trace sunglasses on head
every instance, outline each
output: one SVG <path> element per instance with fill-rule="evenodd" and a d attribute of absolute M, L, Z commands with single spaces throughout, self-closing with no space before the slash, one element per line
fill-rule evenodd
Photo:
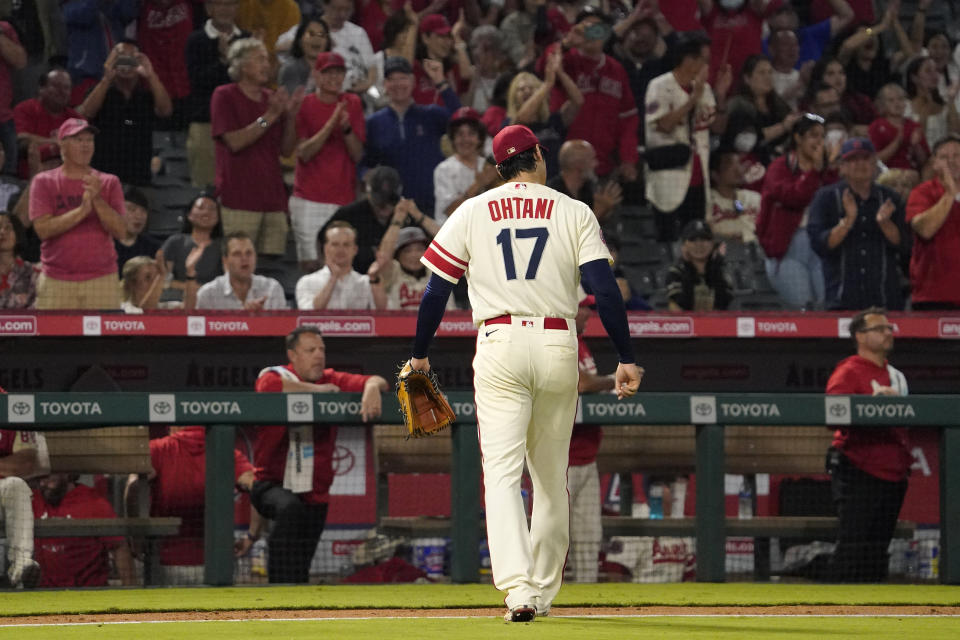
<path fill-rule="evenodd" d="M 804 113 L 803 118 L 812 122 L 819 124 L 825 124 L 825 119 L 819 115 L 807 112 L 809 113 Z"/>

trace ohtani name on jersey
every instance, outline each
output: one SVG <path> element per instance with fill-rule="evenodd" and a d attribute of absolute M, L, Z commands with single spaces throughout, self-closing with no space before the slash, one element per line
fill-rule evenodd
<path fill-rule="evenodd" d="M 520 219 L 524 218 L 539 219 L 551 219 L 554 200 L 546 198 L 537 198 L 510 197 L 489 201 L 488 206 L 491 218 L 493 222 L 509 219 Z"/>

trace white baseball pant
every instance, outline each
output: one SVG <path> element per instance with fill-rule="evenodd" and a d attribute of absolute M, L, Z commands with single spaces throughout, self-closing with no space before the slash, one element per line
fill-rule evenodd
<path fill-rule="evenodd" d="M 484 477 L 487 531 L 494 585 L 506 593 L 505 604 L 509 609 L 526 603 L 547 611 L 560 588 L 569 539 L 569 510 L 566 480 L 570 440 L 577 402 L 577 343 L 573 320 L 567 321 L 568 329 L 544 329 L 544 318 L 513 317 L 510 324 L 485 325 L 480 328 L 473 365 L 479 436 Z M 529 530 L 519 486 L 526 459 L 535 495 Z"/>
<path fill-rule="evenodd" d="M 4 523 L 7 545 L 8 571 L 17 565 L 21 565 L 33 559 L 34 546 L 34 517 L 32 507 L 32 494 L 26 482 L 18 477 L 0 478 L 0 519 Z"/>

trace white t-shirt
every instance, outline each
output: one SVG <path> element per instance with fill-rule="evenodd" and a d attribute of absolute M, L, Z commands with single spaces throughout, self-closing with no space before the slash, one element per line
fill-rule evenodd
<path fill-rule="evenodd" d="M 369 281 L 369 277 L 352 270 L 348 275 L 337 282 L 326 309 L 371 309 L 375 308 Z M 313 301 L 316 295 L 325 287 L 331 276 L 329 268 L 325 266 L 319 270 L 301 277 L 298 281 L 295 289 L 297 308 L 303 310 L 314 310 Z"/>
<path fill-rule="evenodd" d="M 366 81 L 368 70 L 374 63 L 374 53 L 368 37 L 364 29 L 350 22 L 345 22 L 342 28 L 338 31 L 331 31 L 332 51 L 338 53 L 344 58 L 347 70 L 344 81 L 343 90 L 347 90 L 359 81 Z"/>
<path fill-rule="evenodd" d="M 793 69 L 786 73 L 773 70 L 773 84 L 775 93 L 781 97 L 795 111 L 798 107 L 798 99 L 801 92 L 796 92 L 794 89 L 800 82 L 799 70 Z M 791 98 L 787 95 L 792 89 L 795 93 Z"/>
<path fill-rule="evenodd" d="M 448 217 L 445 211 L 448 206 L 462 196 L 475 180 L 477 175 L 484 167 L 485 160 L 482 156 L 477 158 L 475 168 L 468 167 L 454 155 L 452 155 L 437 165 L 434 172 L 435 206 L 434 218 L 437 223 L 442 225 Z"/>
<path fill-rule="evenodd" d="M 758 192 L 739 188 L 735 193 L 735 199 L 726 198 L 713 189 L 710 193 L 711 197 L 706 217 L 706 221 L 715 234 L 724 237 L 734 237 L 739 238 L 745 243 L 756 241 L 756 220 L 760 210 L 761 196 Z"/>
<path fill-rule="evenodd" d="M 578 308 L 579 266 L 600 259 L 611 260 L 595 216 L 586 205 L 543 185 L 532 183 L 509 182 L 462 203 L 441 228 L 421 259 L 422 263 L 439 276 L 453 283 L 466 274 L 474 322 L 478 327 L 484 320 L 506 314 L 517 316 L 574 318 Z"/>

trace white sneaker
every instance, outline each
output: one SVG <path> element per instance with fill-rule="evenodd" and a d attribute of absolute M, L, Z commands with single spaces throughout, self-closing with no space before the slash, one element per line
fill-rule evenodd
<path fill-rule="evenodd" d="M 529 604 L 521 604 L 510 609 L 504 616 L 505 621 L 512 622 L 532 622 L 536 617 L 537 613 L 536 606 Z"/>
<path fill-rule="evenodd" d="M 40 565 L 34 559 L 29 559 L 24 561 L 14 562 L 8 570 L 8 576 L 10 584 L 13 588 L 21 587 L 29 589 L 35 588 L 40 581 L 41 573 Z"/>

